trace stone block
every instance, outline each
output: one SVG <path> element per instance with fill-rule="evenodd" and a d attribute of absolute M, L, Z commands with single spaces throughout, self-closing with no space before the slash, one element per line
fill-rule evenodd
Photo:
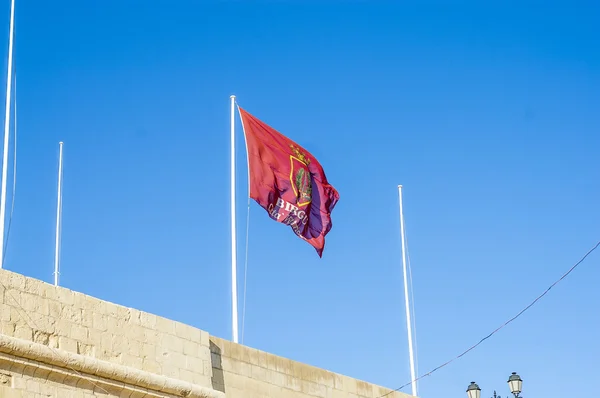
<path fill-rule="evenodd" d="M 43 331 L 38 330 L 34 330 L 33 333 L 33 341 L 39 344 L 42 344 L 53 348 L 57 348 L 58 344 L 57 343 L 58 341 L 57 336 Z"/>
<path fill-rule="evenodd" d="M 140 317 L 140 325 L 144 327 L 145 328 L 152 330 L 156 328 L 157 317 L 156 315 L 144 312 L 141 312 Z"/>
<path fill-rule="evenodd" d="M 22 390 L 17 390 L 4 386 L 0 386 L 0 397 L 5 398 L 22 398 L 24 397 L 23 392 Z"/>
<path fill-rule="evenodd" d="M 150 344 L 146 343 L 141 343 L 141 349 L 140 356 L 145 359 L 149 359 L 154 360 L 156 359 L 157 350 L 155 345 Z"/>
<path fill-rule="evenodd" d="M 175 326 L 174 322 L 162 317 L 157 317 L 156 322 L 156 330 L 161 333 L 166 334 L 175 335 Z"/>
<path fill-rule="evenodd" d="M 129 347 L 131 342 L 124 337 L 124 336 L 116 334 L 112 335 L 110 348 L 111 352 L 116 353 L 128 353 L 129 351 Z"/>
<path fill-rule="evenodd" d="M 24 365 L 20 364 L 19 365 L 15 364 L 11 367 L 11 372 L 12 372 L 14 376 L 13 381 L 13 388 L 21 390 L 25 390 L 27 385 L 27 382 L 28 378 L 22 376 L 25 368 Z"/>
<path fill-rule="evenodd" d="M 60 302 L 53 300 L 49 300 L 47 301 L 48 305 L 48 310 L 49 308 L 48 314 L 49 316 L 55 318 L 59 318 L 61 317 L 62 309 L 62 305 Z"/>
<path fill-rule="evenodd" d="M 160 347 L 167 350 L 178 353 L 183 353 L 183 340 L 179 338 L 174 335 L 168 334 L 164 334 L 161 336 Z"/>
<path fill-rule="evenodd" d="M 346 376 L 341 376 L 342 384 L 341 389 L 342 389 L 350 393 L 357 394 L 357 380 Z"/>
<path fill-rule="evenodd" d="M 136 369 L 141 369 L 143 365 L 143 360 L 141 357 L 132 355 L 125 353 L 121 356 L 121 364 Z"/>
<path fill-rule="evenodd" d="M 117 313 L 116 318 L 122 320 L 126 323 L 131 323 L 132 317 L 132 310 L 129 308 L 123 306 L 117 305 Z"/>
<path fill-rule="evenodd" d="M 290 377 L 286 375 L 275 370 L 268 370 L 268 381 L 275 385 L 282 386 L 282 387 L 286 385 L 286 376 Z"/>
<path fill-rule="evenodd" d="M 14 336 L 15 330 L 15 324 L 11 323 L 3 323 L 1 324 L 0 325 L 0 334 L 3 334 L 9 336 Z"/>
<path fill-rule="evenodd" d="M 184 340 L 192 341 L 193 337 L 193 329 L 195 329 L 190 326 L 179 322 L 175 322 L 175 336 L 176 336 Z"/>
<path fill-rule="evenodd" d="M 238 344 L 232 343 L 231 343 L 228 348 L 228 352 L 224 355 L 226 355 L 231 358 L 236 360 L 248 363 L 250 363 L 250 357 L 248 352 L 248 348 Z"/>
<path fill-rule="evenodd" d="M 266 353 L 263 351 L 258 351 L 258 359 L 259 361 L 258 366 L 265 368 L 268 368 L 267 363 L 267 353 Z"/>
<path fill-rule="evenodd" d="M 204 361 L 198 358 L 197 358 L 190 356 L 182 356 L 183 361 L 184 361 L 182 369 L 183 368 L 196 373 L 204 373 Z M 176 363 L 180 363 L 182 362 L 178 362 Z"/>
<path fill-rule="evenodd" d="M 145 340 L 144 332 L 144 328 L 139 325 L 131 324 L 129 324 L 123 328 L 124 335 L 129 339 L 141 342 Z"/>
<path fill-rule="evenodd" d="M 89 329 L 88 330 L 88 341 L 90 345 L 99 346 L 102 344 L 102 336 L 104 332 L 91 328 Z"/>
<path fill-rule="evenodd" d="M 76 306 L 70 305 L 63 305 L 62 308 L 60 318 L 71 322 L 80 324 L 82 321 L 83 316 L 82 315 L 82 309 Z"/>
<path fill-rule="evenodd" d="M 126 322 L 123 318 L 119 318 L 110 316 L 107 319 L 107 330 L 112 333 L 123 333 Z"/>
<path fill-rule="evenodd" d="M 14 308 L 6 304 L 2 303 L 1 305 L 0 303 L 0 322 L 10 322 L 11 320 L 11 310 Z"/>
<path fill-rule="evenodd" d="M 16 337 L 25 340 L 32 341 L 33 339 L 33 329 L 26 325 L 20 325 L 15 328 L 14 337 Z"/>
<path fill-rule="evenodd" d="M 21 309 L 22 308 L 21 301 L 21 291 L 13 289 L 14 288 L 10 287 L 4 291 L 4 299 L 3 303 L 8 305 L 14 307 Z"/>
<path fill-rule="evenodd" d="M 104 314 L 109 317 L 117 318 L 118 316 L 118 307 L 116 304 L 108 302 L 105 302 L 105 309 Z"/>
<path fill-rule="evenodd" d="M 75 323 L 71 325 L 71 330 L 69 336 L 73 339 L 83 342 L 89 341 L 88 340 L 88 329 Z"/>
<path fill-rule="evenodd" d="M 162 334 L 156 330 L 144 328 L 142 328 L 143 338 L 142 342 L 156 346 L 160 344 L 161 342 L 161 336 Z"/>
<path fill-rule="evenodd" d="M 356 380 L 356 392 L 358 396 L 370 398 L 373 397 L 373 385 L 369 383 L 362 381 Z"/>
<path fill-rule="evenodd" d="M 198 355 L 196 356 L 200 359 L 208 361 L 211 359 L 211 352 L 208 346 L 199 346 Z"/>
<path fill-rule="evenodd" d="M 180 369 L 176 367 L 170 366 L 169 367 L 168 365 L 163 367 L 163 374 L 168 377 L 175 378 L 179 378 L 180 376 Z"/>
<path fill-rule="evenodd" d="M 56 293 L 55 298 L 57 301 L 61 302 L 63 306 L 70 306 L 74 305 L 75 301 L 75 295 L 73 291 L 66 289 L 52 286 L 51 289 L 54 289 L 55 293 Z"/>
<path fill-rule="evenodd" d="M 26 388 L 25 388 L 28 392 L 35 393 L 40 393 L 40 382 L 37 380 L 33 379 L 29 379 L 26 383 Z"/>
<path fill-rule="evenodd" d="M 55 328 L 56 333 L 61 336 L 70 336 L 71 329 L 73 324 L 68 320 L 63 318 L 59 318 L 56 323 Z"/>
<path fill-rule="evenodd" d="M 301 391 L 302 393 L 321 398 L 326 398 L 327 391 L 327 387 L 313 382 L 302 380 L 301 383 Z"/>
<path fill-rule="evenodd" d="M 82 322 L 81 320 L 81 325 L 86 328 L 93 328 L 93 316 L 94 312 L 87 309 L 82 309 L 81 312 Z"/>
<path fill-rule="evenodd" d="M 188 362 L 188 358 L 194 358 L 192 357 L 187 357 L 181 353 L 175 352 L 170 352 L 164 363 L 166 367 L 167 366 L 173 366 L 182 369 L 192 370 L 196 372 L 202 373 L 203 366 L 201 366 L 197 369 L 189 369 L 187 366 Z"/>
<path fill-rule="evenodd" d="M 283 379 L 283 383 L 279 380 L 276 381 L 280 382 L 276 385 L 280 385 L 285 388 L 295 391 L 302 391 L 302 379 L 293 376 L 285 375 L 277 372 L 273 375 L 271 377 L 279 379 Z M 274 371 L 269 371 L 272 372 Z"/>
<path fill-rule="evenodd" d="M 161 374 L 161 365 L 156 361 L 150 358 L 144 358 L 142 362 L 142 367 L 141 369 L 145 371 L 157 374 Z"/>
<path fill-rule="evenodd" d="M 128 354 L 133 356 L 142 358 L 142 345 L 144 344 L 137 340 L 129 339 L 128 339 L 128 335 L 124 337 L 129 340 L 128 341 Z"/>
<path fill-rule="evenodd" d="M 101 331 L 107 331 L 108 329 L 108 316 L 102 313 L 98 313 L 94 312 L 93 314 L 92 312 L 92 325 L 94 329 Z"/>
<path fill-rule="evenodd" d="M 46 291 L 51 285 L 39 280 L 31 278 L 25 278 L 25 286 L 23 290 L 29 293 L 40 297 L 44 297 Z"/>
<path fill-rule="evenodd" d="M 253 365 L 260 365 L 259 355 L 259 351 L 255 349 L 249 347 L 245 347 L 241 346 L 245 349 L 246 353 L 247 354 L 243 356 L 247 361 L 249 363 Z"/>
<path fill-rule="evenodd" d="M 70 352 L 77 353 L 78 348 L 77 341 L 65 336 L 59 336 L 58 341 L 58 343 L 59 349 L 64 350 Z"/>
<path fill-rule="evenodd" d="M 207 387 L 212 389 L 213 388 L 212 381 L 211 377 L 209 376 L 199 374 L 195 374 L 194 376 L 193 383 L 200 386 Z"/>
<path fill-rule="evenodd" d="M 209 344 L 209 336 L 208 332 L 192 327 L 191 330 L 192 335 L 191 336 L 191 341 L 204 345 L 208 346 Z"/>
<path fill-rule="evenodd" d="M 250 377 L 260 380 L 269 381 L 268 374 L 269 371 L 267 369 L 260 367 L 259 366 L 250 364 Z"/>
<path fill-rule="evenodd" d="M 77 344 L 77 354 L 93 357 L 95 356 L 95 347 L 91 345 L 83 343 L 78 341 Z"/>
<path fill-rule="evenodd" d="M 5 282 L 4 285 L 13 289 L 21 291 L 26 291 L 26 279 L 24 275 L 16 273 L 9 271 L 4 271 L 2 278 Z"/>
<path fill-rule="evenodd" d="M 307 365 L 301 366 L 301 371 L 302 379 L 305 380 L 329 387 L 334 387 L 334 374 L 330 372 Z"/>
<path fill-rule="evenodd" d="M 184 341 L 183 344 L 183 354 L 187 356 L 191 356 L 198 357 L 200 354 L 200 345 L 197 343 L 193 341 Z"/>
<path fill-rule="evenodd" d="M 327 397 L 330 398 L 348 398 L 348 394 L 347 392 L 335 389 L 328 388 L 327 393 Z"/>

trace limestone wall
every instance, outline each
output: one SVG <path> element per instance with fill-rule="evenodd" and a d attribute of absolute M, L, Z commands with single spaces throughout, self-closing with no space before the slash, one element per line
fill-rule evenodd
<path fill-rule="evenodd" d="M 4 385 L 11 385 L 13 389 L 31 392 L 26 397 L 47 396 L 67 397 L 110 396 L 185 396 L 176 392 L 188 392 L 189 397 L 212 390 L 211 384 L 212 370 L 208 333 L 181 323 L 104 301 L 14 273 L 2 269 L 0 276 L 0 376 L 9 379 Z M 164 395 L 166 391 L 177 395 Z M 214 393 L 215 397 L 224 395 Z"/>
<path fill-rule="evenodd" d="M 392 392 L 388 389 L 278 356 L 211 336 L 210 342 L 213 370 L 213 387 L 217 390 L 225 393 L 227 398 L 248 398 L 271 397 L 296 398 L 378 398 L 386 394 L 386 398 L 408 398 L 409 395 L 397 392 Z"/>
<path fill-rule="evenodd" d="M 181 323 L 104 301 L 4 270 L 0 270 L 0 398 L 33 398 L 50 397 L 65 398 L 118 397 L 256 398 L 261 397 L 302 398 L 378 398 L 390 390 L 296 362 L 211 336 L 206 332 Z M 385 398 L 406 398 L 406 394 L 392 393 Z"/>

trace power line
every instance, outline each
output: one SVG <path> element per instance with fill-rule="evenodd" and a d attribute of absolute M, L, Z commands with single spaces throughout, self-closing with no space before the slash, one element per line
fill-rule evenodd
<path fill-rule="evenodd" d="M 600 240 L 586 254 L 565 273 L 527 306 L 518 313 L 489 334 L 454 358 L 436 367 L 430 371 L 405 384 L 376 398 L 382 398 L 394 392 L 399 391 L 404 388 L 411 385 L 412 383 L 429 376 L 438 370 L 459 359 L 480 345 L 499 331 L 522 315 L 526 311 L 534 305 L 552 289 L 556 285 L 568 276 L 573 271 L 595 250 L 600 246 Z"/>

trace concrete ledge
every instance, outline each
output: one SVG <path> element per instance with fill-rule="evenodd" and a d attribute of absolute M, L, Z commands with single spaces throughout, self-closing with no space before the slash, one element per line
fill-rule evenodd
<path fill-rule="evenodd" d="M 75 374 L 80 378 L 87 376 L 88 380 L 95 380 L 94 384 L 107 384 L 113 387 L 117 384 L 121 389 L 132 390 L 146 389 L 152 392 L 167 394 L 174 397 L 197 398 L 225 398 L 225 394 L 215 390 L 179 380 L 108 362 L 85 356 L 51 348 L 45 345 L 4 335 L 0 334 L 0 352 L 17 358 L 22 358 L 48 365 L 50 371 L 64 371 Z M 7 356 L 3 355 L 0 360 L 11 361 Z M 105 381 L 96 378 L 106 379 Z"/>

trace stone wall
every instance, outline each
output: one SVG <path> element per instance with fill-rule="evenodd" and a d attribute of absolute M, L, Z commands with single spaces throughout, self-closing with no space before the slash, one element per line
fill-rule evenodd
<path fill-rule="evenodd" d="M 318 368 L 224 340 L 211 336 L 210 342 L 213 370 L 212 386 L 217 390 L 225 393 L 227 398 L 248 398 L 271 397 L 298 398 L 377 398 L 384 396 L 388 398 L 407 398 L 411 396 L 398 392 L 392 392 L 388 389 Z"/>
<path fill-rule="evenodd" d="M 208 333 L 184 324 L 104 301 L 14 273 L 2 270 L 0 276 L 0 377 L 4 377 L 14 390 L 28 392 L 27 397 L 37 397 L 150 396 L 205 396 L 224 397 L 211 388 L 212 368 Z"/>
<path fill-rule="evenodd" d="M 50 397 L 70 398 L 119 397 L 257 398 L 262 397 L 305 398 L 378 398 L 390 390 L 296 362 L 211 336 L 206 332 L 181 323 L 104 301 L 4 270 L 0 270 L 0 398 L 25 397 L 31 398 Z M 406 394 L 390 393 L 387 398 L 406 398 Z"/>

